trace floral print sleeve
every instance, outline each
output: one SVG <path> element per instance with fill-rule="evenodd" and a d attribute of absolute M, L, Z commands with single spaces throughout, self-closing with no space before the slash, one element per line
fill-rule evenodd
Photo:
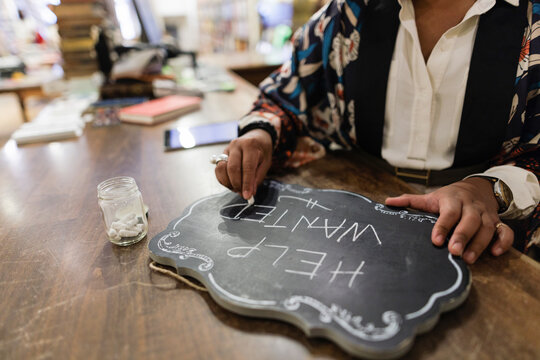
<path fill-rule="evenodd" d="M 333 143 L 348 149 L 355 143 L 354 116 L 354 108 L 351 101 L 346 105 L 342 78 L 344 67 L 357 58 L 358 53 L 360 17 L 365 2 L 339 0 L 331 2 L 315 14 L 310 21 L 295 33 L 292 40 L 294 49 L 291 59 L 284 64 L 260 84 L 261 93 L 254 105 L 252 112 L 240 122 L 240 135 L 256 127 L 266 130 L 271 134 L 275 144 L 274 165 L 296 167 L 324 155 L 326 147 Z"/>
<path fill-rule="evenodd" d="M 540 1 L 535 0 L 529 2 L 527 17 L 528 23 L 522 41 L 516 78 L 514 95 L 506 132 L 506 139 L 503 143 L 499 154 L 493 158 L 493 165 L 514 165 L 525 169 L 533 173 L 540 179 L 540 58 Z M 519 250 L 524 250 L 534 243 L 540 246 L 540 204 L 537 204 L 536 208 L 526 221 L 521 224 L 528 243 L 525 248 L 520 246 Z"/>

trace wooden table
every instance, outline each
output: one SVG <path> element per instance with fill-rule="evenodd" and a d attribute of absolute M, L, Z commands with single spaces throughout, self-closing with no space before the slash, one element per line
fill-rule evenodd
<path fill-rule="evenodd" d="M 0 279 L 0 359 L 347 359 L 348 355 L 327 340 L 307 339 L 298 328 L 276 321 L 247 318 L 233 314 L 219 307 L 210 297 L 149 269 L 148 242 L 187 206 L 201 197 L 224 190 L 214 179 L 214 167 L 207 162 L 211 154 L 220 153 L 224 146 L 218 145 L 167 153 L 162 148 L 163 130 L 175 124 L 169 123 L 153 127 L 127 125 L 105 128 L 87 128 L 84 135 L 77 140 L 21 147 L 0 140 Z M 433 331 L 417 337 L 413 350 L 405 357 L 412 359 L 540 359 L 540 270 L 539 265 L 514 251 L 499 258 L 485 255 L 472 267 L 473 285 L 469 297 L 461 307 L 442 316 Z M 135 178 L 150 209 L 148 238 L 135 245 L 125 248 L 113 246 L 106 238 L 96 196 L 96 186 L 101 180 L 118 175 L 127 175 Z M 405 183 L 367 167 L 353 155 L 336 162 L 337 155 L 332 155 L 298 170 L 275 176 L 280 180 L 307 186 L 343 189 L 360 193 L 382 202 L 386 196 L 411 190 Z M 184 124 L 235 119 L 247 111 L 256 94 L 254 87 L 240 82 L 234 94 L 208 94 L 201 112 L 188 114 L 179 121 Z"/>

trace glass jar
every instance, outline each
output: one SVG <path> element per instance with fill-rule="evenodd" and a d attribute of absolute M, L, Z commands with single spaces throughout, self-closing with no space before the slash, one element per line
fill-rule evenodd
<path fill-rule="evenodd" d="M 97 186 L 98 198 L 98 202 L 101 209 L 108 238 L 112 243 L 122 246 L 126 246 L 137 242 L 146 236 L 148 229 L 148 225 L 142 196 L 134 179 L 130 177 L 115 177 L 102 182 Z"/>

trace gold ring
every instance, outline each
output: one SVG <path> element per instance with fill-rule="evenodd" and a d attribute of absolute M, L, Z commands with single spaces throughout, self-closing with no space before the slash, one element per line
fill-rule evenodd
<path fill-rule="evenodd" d="M 502 222 L 500 222 L 495 225 L 496 229 L 499 229 L 499 227 L 507 225 Z"/>

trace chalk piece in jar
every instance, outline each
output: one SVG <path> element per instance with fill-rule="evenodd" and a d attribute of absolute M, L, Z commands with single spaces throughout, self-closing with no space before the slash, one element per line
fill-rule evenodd
<path fill-rule="evenodd" d="M 119 231 L 119 235 L 122 237 L 132 237 L 137 235 L 141 232 L 135 230 L 135 231 L 130 230 L 126 230 L 124 229 Z"/>
<path fill-rule="evenodd" d="M 121 219 L 121 222 L 126 223 L 127 223 L 131 220 L 136 218 L 136 214 L 135 213 L 131 213 L 125 216 Z"/>

